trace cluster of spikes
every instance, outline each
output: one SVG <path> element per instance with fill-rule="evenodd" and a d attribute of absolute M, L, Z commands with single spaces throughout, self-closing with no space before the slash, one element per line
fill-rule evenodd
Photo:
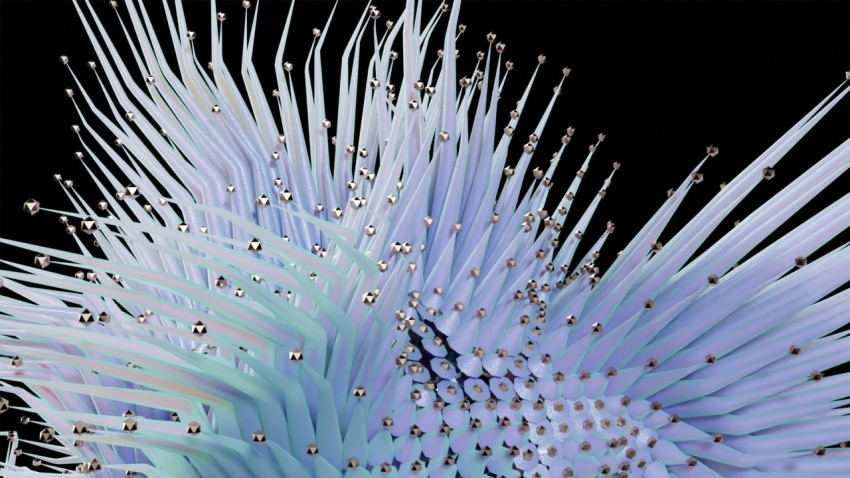
<path fill-rule="evenodd" d="M 848 322 L 850 251 L 845 244 L 814 261 L 805 259 L 850 225 L 850 195 L 844 196 L 742 262 L 755 247 L 850 167 L 849 139 L 702 252 L 697 251 L 724 218 L 758 183 L 773 176 L 773 166 L 850 90 L 844 82 L 731 181 L 663 247 L 657 240 L 692 185 L 701 180 L 700 165 L 719 152 L 714 146 L 603 274 L 594 263 L 613 223 L 588 248 L 583 233 L 610 182 L 610 175 L 588 208 L 565 220 L 602 135 L 594 142 L 555 211 L 544 209 L 554 176 L 574 129 L 568 129 L 547 170 L 528 170 L 561 84 L 515 162 L 507 153 L 537 71 L 508 119 L 496 114 L 500 91 L 512 66 L 500 58 L 505 46 L 488 34 L 474 72 L 457 72 L 454 55 L 460 3 L 440 5 L 428 20 L 424 3 L 410 0 L 395 25 L 367 5 L 344 51 L 338 93 L 326 96 L 320 64 L 324 38 L 318 28 L 299 90 L 295 67 L 284 61 L 292 8 L 275 59 L 277 89 L 261 89 L 251 58 L 258 15 L 246 0 L 241 74 L 247 102 L 223 61 L 221 39 L 226 17 L 211 4 L 212 60 L 205 69 L 196 58 L 180 1 L 165 30 L 154 30 L 143 2 L 111 3 L 133 52 L 122 57 L 93 6 L 74 1 L 98 59 L 89 63 L 107 100 L 99 105 L 63 56 L 75 86 L 65 91 L 78 114 L 79 152 L 101 196 L 75 190 L 72 180 L 55 175 L 73 208 L 60 211 L 31 198 L 23 211 L 55 213 L 79 246 L 77 253 L 2 239 L 3 244 L 33 251 L 35 264 L 4 263 L 2 285 L 15 295 L 0 298 L 0 393 L 22 401 L 20 428 L 39 428 L 38 441 L 10 429 L 3 473 L 21 477 L 60 472 L 100 476 L 213 477 L 245 476 L 622 477 L 846 477 L 850 451 L 832 446 L 850 438 L 850 420 L 842 407 L 850 393 L 850 376 L 822 372 L 850 360 L 847 334 L 833 332 Z M 435 65 L 422 64 L 433 42 L 441 51 Z M 335 121 L 324 117 L 328 100 L 339 105 Z M 167 55 L 176 56 L 178 71 L 168 68 Z M 401 82 L 390 84 L 392 70 L 401 70 Z M 13 405 L 0 398 L 0 413 Z"/>

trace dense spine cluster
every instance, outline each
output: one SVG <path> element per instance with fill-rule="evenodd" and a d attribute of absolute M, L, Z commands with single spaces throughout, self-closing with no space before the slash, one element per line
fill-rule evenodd
<path fill-rule="evenodd" d="M 428 5 L 410 0 L 399 20 L 387 21 L 376 6 L 365 7 L 342 57 L 339 87 L 325 86 L 321 67 L 324 35 L 317 27 L 307 65 L 286 62 L 286 43 L 293 17 L 291 8 L 274 62 L 277 82 L 273 91 L 261 86 L 252 61 L 257 16 L 244 0 L 246 29 L 239 73 L 246 97 L 223 61 L 222 37 L 228 18 L 211 3 L 212 61 L 203 66 L 193 54 L 196 40 L 178 2 L 165 30 L 154 29 L 143 2 L 114 3 L 117 24 L 108 28 L 90 4 L 74 1 L 98 59 L 87 63 L 97 81 L 79 79 L 69 57 L 61 57 L 75 83 L 66 93 L 78 113 L 76 159 L 84 163 L 99 191 L 76 191 L 72 179 L 54 176 L 73 206 L 68 211 L 28 199 L 24 213 L 55 213 L 80 250 L 74 252 L 1 239 L 2 243 L 33 251 L 34 264 L 10 264 L 0 274 L 10 296 L 0 299 L 0 351 L 12 357 L 0 366 L 0 392 L 25 401 L 23 427 L 41 427 L 40 442 L 28 442 L 6 429 L 10 452 L 2 468 L 12 476 L 32 476 L 75 467 L 77 473 L 184 477 L 275 476 L 653 477 L 846 476 L 850 453 L 830 446 L 850 438 L 843 398 L 850 395 L 850 375 L 821 373 L 850 359 L 845 333 L 833 333 L 848 322 L 850 250 L 844 245 L 810 262 L 807 258 L 850 226 L 849 194 L 765 247 L 759 244 L 850 167 L 849 139 L 701 253 L 700 248 L 722 219 L 761 181 L 771 179 L 782 156 L 850 91 L 845 81 L 727 185 L 664 245 L 657 240 L 692 185 L 702 180 L 701 166 L 720 152 L 715 145 L 604 273 L 594 264 L 614 224 L 597 237 L 584 238 L 592 216 L 619 166 L 617 162 L 585 211 L 569 211 L 604 134 L 596 136 L 555 210 L 547 210 L 557 169 L 576 131 L 546 124 L 571 69 L 562 68 L 547 107 L 516 159 L 507 155 L 545 55 L 509 118 L 496 114 L 501 90 L 512 67 L 494 33 L 482 39 L 474 71 L 458 71 L 454 56 L 460 4 L 442 4 L 427 18 Z M 562 137 L 545 171 L 531 163 L 543 133 Z M 119 55 L 114 36 L 124 30 L 133 55 Z M 439 48 L 436 64 L 425 64 L 426 50 Z M 337 104 L 337 118 L 325 116 L 328 102 Z M 106 101 L 94 100 L 92 88 L 101 88 Z"/>

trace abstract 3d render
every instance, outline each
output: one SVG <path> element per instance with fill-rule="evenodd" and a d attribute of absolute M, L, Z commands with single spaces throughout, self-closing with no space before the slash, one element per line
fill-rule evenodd
<path fill-rule="evenodd" d="M 709 145 L 659 208 L 618 253 L 605 247 L 616 225 L 590 226 L 622 164 L 597 158 L 614 136 L 582 135 L 551 112 L 566 92 L 572 70 L 532 51 L 513 54 L 536 64 L 530 77 L 516 78 L 499 33 L 463 40 L 462 4 L 407 0 L 394 19 L 364 1 L 340 57 L 327 58 L 325 39 L 332 17 L 314 29 L 306 63 L 289 62 L 288 37 L 305 30 L 290 6 L 274 53 L 275 85 L 261 84 L 253 53 L 264 2 L 242 1 L 238 17 L 211 1 L 205 18 L 188 16 L 180 3 L 72 1 L 91 44 L 93 60 L 62 55 L 77 147 L 72 158 L 88 172 L 84 183 L 55 173 L 62 202 L 31 197 L 16 207 L 18 225 L 48 214 L 72 237 L 73 247 L 62 248 L 0 236 L 2 246 L 26 251 L 26 261 L 0 260 L 0 418 L 0 439 L 7 441 L 0 476 L 21 477 L 60 473 L 97 476 L 202 477 L 845 477 L 850 475 L 849 373 L 831 371 L 850 361 L 850 288 L 850 193 L 814 202 L 850 170 L 850 134 L 727 230 L 720 227 L 753 190 L 776 176 L 782 159 L 818 124 L 847 113 L 850 72 L 837 72 L 834 87 L 760 155 L 750 160 L 672 232 L 668 226 L 692 189 L 705 180 L 706 165 L 723 158 L 719 146 Z M 546 96 L 541 114 L 525 115 L 531 96 Z M 225 60 L 225 43 L 241 44 L 236 64 Z M 518 97 L 501 98 L 509 81 L 521 84 Z M 339 76 L 323 74 L 323 63 L 341 63 Z M 210 46 L 210 62 L 195 55 L 200 41 Z M 244 37 L 225 34 L 232 23 L 244 23 Z M 608 170 L 600 182 L 589 182 L 590 168 Z M 555 151 L 540 147 L 546 136 L 557 138 Z M 154 9 L 167 20 L 165 29 L 150 19 Z M 206 22 L 209 35 L 194 32 L 190 24 Z M 475 57 L 468 69 L 458 56 Z"/>

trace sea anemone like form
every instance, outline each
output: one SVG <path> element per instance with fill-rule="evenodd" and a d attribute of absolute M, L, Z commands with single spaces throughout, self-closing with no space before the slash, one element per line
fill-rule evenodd
<path fill-rule="evenodd" d="M 268 103 L 251 60 L 257 18 L 247 0 L 240 89 L 222 59 L 221 30 L 227 17 L 211 6 L 212 62 L 199 64 L 179 1 L 167 31 L 154 31 L 142 1 L 119 8 L 133 56 L 122 56 L 90 5 L 74 2 L 98 56 L 94 69 L 109 104 L 96 104 L 83 81 L 65 91 L 78 110 L 79 157 L 101 191 L 76 191 L 69 180 L 57 177 L 74 207 L 65 212 L 28 199 L 24 213 L 57 213 L 80 248 L 74 252 L 1 239 L 36 254 L 34 264 L 16 264 L 0 273 L 10 296 L 0 299 L 0 350 L 9 357 L 0 367 L 0 392 L 18 397 L 43 430 L 32 443 L 9 431 L 4 476 L 28 476 L 75 467 L 77 473 L 162 477 L 569 476 L 847 477 L 850 452 L 831 446 L 850 438 L 845 396 L 850 396 L 850 375 L 822 373 L 850 360 L 850 341 L 838 329 L 848 322 L 850 251 L 844 244 L 814 260 L 806 259 L 850 226 L 850 195 L 846 195 L 765 246 L 760 244 L 850 166 L 849 139 L 708 247 L 700 250 L 717 225 L 850 89 L 843 83 L 737 176 L 663 246 L 657 239 L 717 148 L 709 145 L 704 158 L 603 274 L 594 262 L 614 224 L 598 237 L 585 237 L 588 223 L 619 165 L 615 165 L 588 208 L 567 223 L 572 201 L 604 136 L 600 134 L 556 208 L 545 210 L 553 178 L 574 131 L 567 129 L 548 169 L 528 169 L 562 84 L 557 85 L 542 118 L 522 117 L 533 79 L 509 119 L 496 116 L 499 93 L 512 66 L 500 58 L 504 45 L 488 34 L 475 71 L 458 72 L 454 57 L 460 3 L 441 5 L 429 19 L 421 2 L 410 1 L 395 24 L 367 6 L 345 50 L 337 96 L 326 96 L 320 64 L 324 33 L 318 28 L 307 66 L 284 62 L 291 12 L 275 59 L 277 84 Z M 517 160 L 506 157 L 518 121 L 538 122 Z M 425 64 L 425 50 L 437 42 L 441 52 L 435 64 Z M 325 103 L 336 102 L 339 116 L 326 118 Z M 302 66 L 305 93 L 292 87 Z"/>

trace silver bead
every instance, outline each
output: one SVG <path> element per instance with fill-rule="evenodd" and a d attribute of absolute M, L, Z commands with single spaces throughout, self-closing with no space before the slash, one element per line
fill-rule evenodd
<path fill-rule="evenodd" d="M 88 217 L 81 221 L 81 228 L 80 226 L 81 231 L 87 234 L 91 235 L 97 228 L 96 221 L 90 217 Z"/>
<path fill-rule="evenodd" d="M 257 239 L 255 238 L 248 242 L 247 247 L 249 252 L 253 252 L 254 253 L 258 252 L 262 250 L 261 242 Z"/>
<path fill-rule="evenodd" d="M 191 329 L 193 334 L 198 336 L 202 336 L 206 334 L 207 330 L 205 325 L 202 321 L 197 321 L 192 325 Z"/>
<path fill-rule="evenodd" d="M 40 208 L 40 203 L 36 200 L 31 198 L 24 202 L 23 209 L 26 213 L 32 216 L 39 212 Z"/>
<path fill-rule="evenodd" d="M 43 269 L 47 267 L 50 263 L 50 257 L 46 255 L 42 254 L 39 254 L 35 256 L 34 263 L 36 265 Z"/>
<path fill-rule="evenodd" d="M 763 178 L 766 180 L 770 180 L 774 178 L 775 176 L 775 171 L 773 168 L 767 167 L 769 168 L 764 168 L 762 171 Z"/>
<path fill-rule="evenodd" d="M 270 203 L 269 198 L 265 195 L 261 195 L 255 199 L 255 205 L 261 208 L 263 208 L 267 207 Z"/>

